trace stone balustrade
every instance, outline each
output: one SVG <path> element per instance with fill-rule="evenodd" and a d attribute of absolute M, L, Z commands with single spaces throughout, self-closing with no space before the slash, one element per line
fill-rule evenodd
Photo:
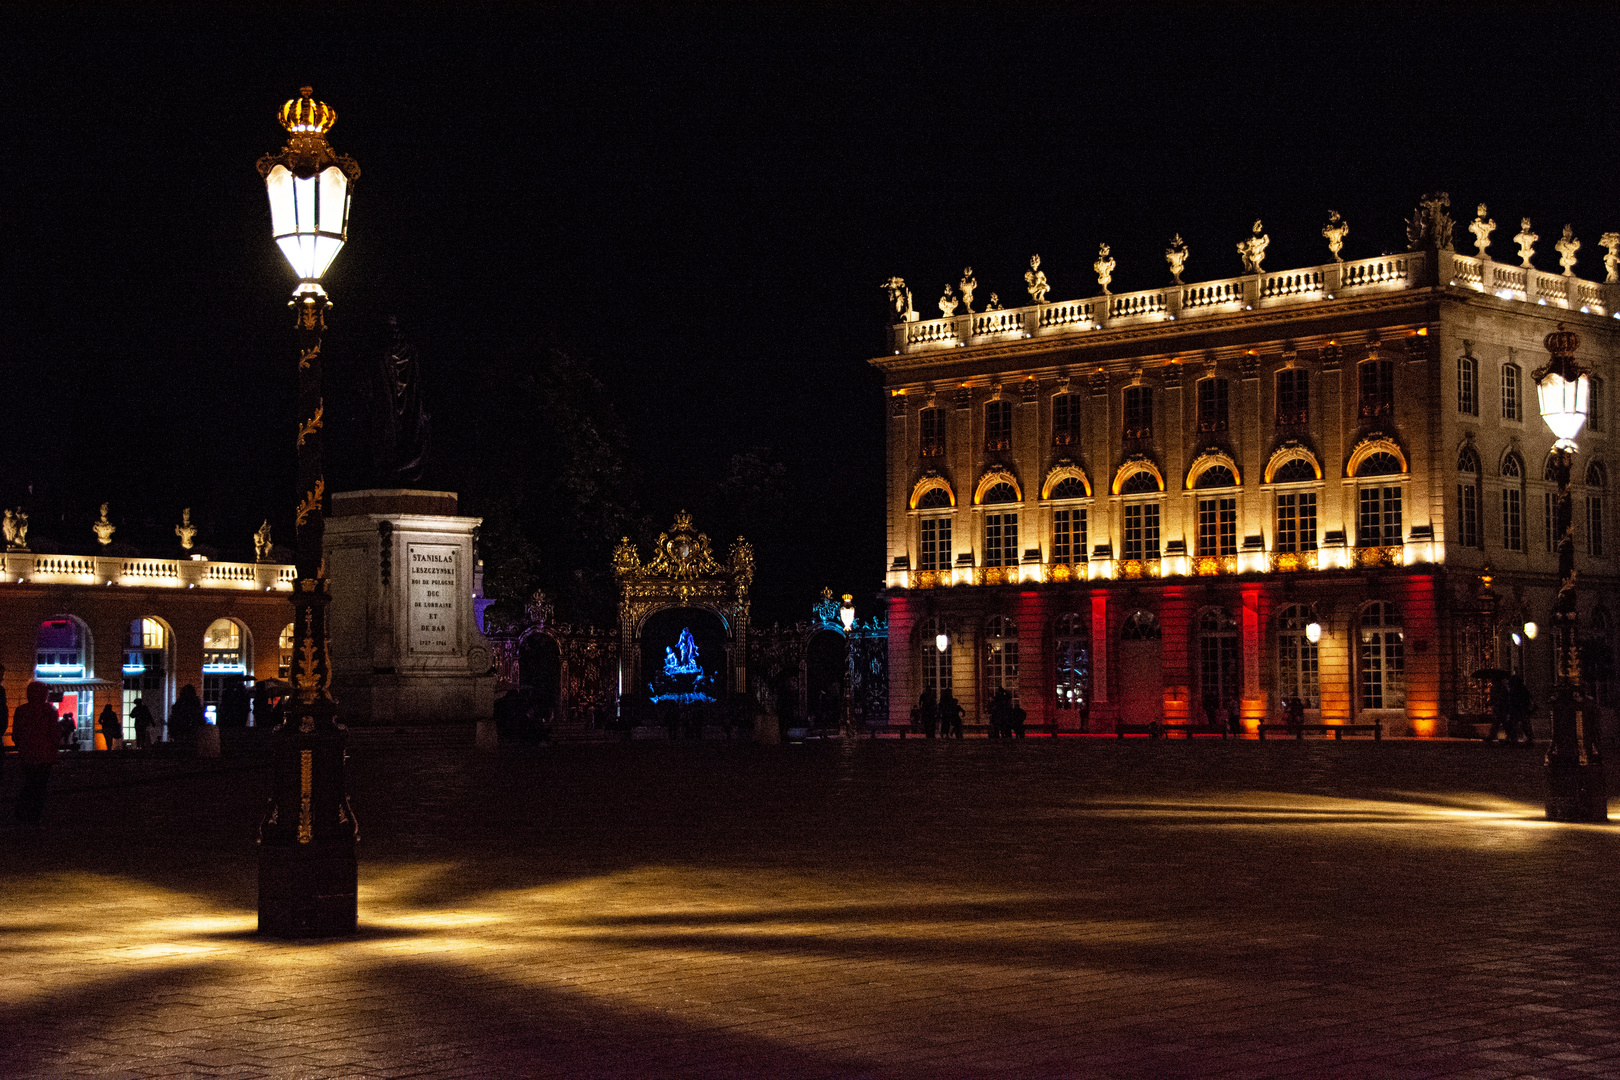
<path fill-rule="evenodd" d="M 297 568 L 283 564 L 220 562 L 199 559 L 193 560 L 64 555 L 9 551 L 0 556 L 5 582 L 29 582 L 41 584 L 112 585 L 134 587 L 223 589 L 261 591 L 291 591 Z"/>

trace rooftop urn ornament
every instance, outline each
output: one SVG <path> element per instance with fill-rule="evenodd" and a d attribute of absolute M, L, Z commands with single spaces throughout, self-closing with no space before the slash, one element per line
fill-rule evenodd
<path fill-rule="evenodd" d="M 973 314 L 973 307 L 974 293 L 979 285 L 971 267 L 965 267 L 959 285 L 962 301 L 966 314 Z"/>
<path fill-rule="evenodd" d="M 998 295 L 993 291 L 985 308 L 985 312 L 998 311 L 1003 309 Z"/>
<path fill-rule="evenodd" d="M 193 550 L 197 528 L 191 524 L 190 512 L 189 508 L 184 508 L 182 516 L 182 522 L 175 526 L 175 534 L 180 539 L 182 550 L 189 551 Z"/>
<path fill-rule="evenodd" d="M 1337 210 L 1331 210 L 1328 223 L 1324 225 L 1321 231 L 1322 236 L 1327 239 L 1330 253 L 1335 262 L 1343 262 L 1341 252 L 1344 240 L 1349 235 L 1350 229 Z"/>
<path fill-rule="evenodd" d="M 271 529 L 267 518 L 253 535 L 255 555 L 255 561 L 262 563 L 269 560 L 271 549 Z"/>
<path fill-rule="evenodd" d="M 1581 246 L 1580 241 L 1574 237 L 1571 224 L 1566 224 L 1563 228 L 1561 237 L 1554 245 L 1560 256 L 1560 262 L 1563 276 L 1570 277 L 1574 276 L 1573 269 L 1576 262 L 1576 254 Z"/>
<path fill-rule="evenodd" d="M 944 293 L 938 303 L 939 308 L 943 317 L 948 318 L 953 317 L 959 304 L 959 300 L 954 296 L 952 284 L 947 283 L 944 287 Z"/>
<path fill-rule="evenodd" d="M 1111 295 L 1110 285 L 1116 262 L 1111 256 L 1109 245 L 1105 243 L 1100 245 L 1098 258 L 1093 264 L 1097 279 L 1104 295 Z"/>
<path fill-rule="evenodd" d="M 1250 236 L 1235 246 L 1242 259 L 1244 272 L 1254 274 L 1262 273 L 1262 266 L 1266 250 L 1269 245 L 1269 236 L 1264 233 L 1262 221 L 1256 218 Z"/>
<path fill-rule="evenodd" d="M 1190 255 L 1190 251 L 1186 243 L 1177 232 L 1164 253 L 1174 283 L 1178 285 L 1182 284 L 1182 275 L 1187 261 Z"/>
<path fill-rule="evenodd" d="M 109 504 L 103 503 L 100 507 L 100 518 L 91 525 L 100 545 L 105 546 L 110 545 L 116 528 L 108 518 Z"/>
<path fill-rule="evenodd" d="M 1518 244 L 1522 268 L 1533 268 L 1531 260 L 1534 254 L 1534 244 L 1540 238 L 1537 234 L 1531 231 L 1531 219 L 1525 216 L 1521 221 L 1521 231 L 1513 237 L 1514 242 Z"/>
<path fill-rule="evenodd" d="M 903 278 L 896 276 L 892 276 L 880 286 L 886 292 L 894 322 L 916 321 L 916 315 L 912 303 L 912 295 Z"/>
<path fill-rule="evenodd" d="M 1620 280 L 1620 232 L 1604 232 L 1599 239 L 1599 245 L 1607 251 L 1602 261 L 1606 269 L 1605 283 L 1613 283 Z"/>
<path fill-rule="evenodd" d="M 1047 304 L 1047 296 L 1050 290 L 1046 276 L 1040 268 L 1041 264 L 1041 257 L 1037 254 L 1030 258 L 1030 268 L 1024 275 L 1028 292 L 1035 304 Z"/>
<path fill-rule="evenodd" d="M 1492 234 L 1497 226 L 1494 219 L 1487 219 L 1487 207 L 1485 203 L 1480 203 L 1477 208 L 1476 217 L 1469 226 L 1469 230 L 1475 237 L 1475 244 L 1478 257 L 1482 259 L 1489 259 L 1488 251 Z"/>

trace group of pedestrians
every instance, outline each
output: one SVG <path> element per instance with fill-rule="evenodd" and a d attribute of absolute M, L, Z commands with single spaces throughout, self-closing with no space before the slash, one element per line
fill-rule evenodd
<path fill-rule="evenodd" d="M 932 689 L 924 690 L 914 714 L 914 724 L 921 727 L 925 739 L 938 737 L 962 739 L 964 735 L 963 725 L 965 710 L 954 697 L 950 689 L 946 688 L 937 697 Z"/>
<path fill-rule="evenodd" d="M 1501 735 L 1508 743 L 1534 744 L 1531 722 L 1534 704 L 1527 686 L 1517 673 L 1494 677 L 1490 684 L 1490 704 L 1492 720 L 1490 731 L 1483 741 L 1494 744 Z"/>
<path fill-rule="evenodd" d="M 1026 710 L 1014 702 L 1011 693 L 1004 687 L 999 687 L 993 695 L 989 711 L 990 724 L 988 733 L 990 738 L 1021 738 L 1025 737 Z"/>

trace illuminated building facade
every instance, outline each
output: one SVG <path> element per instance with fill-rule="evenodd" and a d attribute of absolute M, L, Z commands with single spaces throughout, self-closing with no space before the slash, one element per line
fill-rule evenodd
<path fill-rule="evenodd" d="M 887 566 L 891 724 L 906 723 L 923 690 L 949 687 L 971 716 L 983 716 L 998 685 L 1013 690 L 1033 724 L 1096 731 L 1155 720 L 1198 723 L 1230 704 L 1250 731 L 1297 695 L 1310 722 L 1383 722 L 1389 734 L 1470 733 L 1486 711 L 1478 668 L 1521 670 L 1539 704 L 1549 701 L 1554 674 L 1549 635 L 1528 636 L 1524 623 L 1550 624 L 1557 570 L 1547 463 L 1553 439 L 1538 413 L 1533 373 L 1548 361 L 1542 339 L 1562 321 L 1580 335 L 1579 359 L 1593 374 L 1590 420 L 1580 438 L 1576 523 L 1586 678 L 1601 705 L 1608 706 L 1616 579 L 1608 477 L 1616 470 L 1606 394 L 1620 341 L 1619 237 L 1606 233 L 1608 282 L 1574 277 L 1565 235 L 1565 275 L 1534 269 L 1521 230 L 1519 265 L 1492 260 L 1486 223 L 1475 220 L 1476 256 L 1456 252 L 1444 198 L 1427 199 L 1414 217 L 1405 254 L 1338 262 L 1337 217 L 1325 231 L 1336 261 L 1293 271 L 1261 271 L 1265 241 L 1257 221 L 1239 278 L 1181 284 L 1184 245 L 1166 252 L 1177 283 L 1161 289 L 960 314 L 947 296 L 942 319 L 919 320 L 899 278 L 888 283 L 895 313 L 886 354 L 875 359 L 887 391 Z M 1030 297 L 1044 302 L 1047 282 L 1032 260 Z M 1105 252 L 1097 270 L 1105 291 L 1114 265 Z"/>

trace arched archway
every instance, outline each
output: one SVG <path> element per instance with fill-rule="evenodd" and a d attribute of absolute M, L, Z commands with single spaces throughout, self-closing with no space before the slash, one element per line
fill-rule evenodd
<path fill-rule="evenodd" d="M 94 693 L 97 681 L 93 674 L 92 640 L 87 624 L 76 616 L 64 614 L 43 620 L 37 629 L 33 678 L 51 687 L 51 700 L 61 716 L 74 718 L 78 741 L 81 746 L 93 746 Z"/>
<path fill-rule="evenodd" d="M 133 746 L 136 737 L 130 714 L 137 702 L 143 703 L 155 722 L 154 737 L 163 731 L 167 716 L 168 703 L 174 699 L 173 672 L 173 634 L 166 622 L 155 617 L 142 617 L 131 621 L 122 661 L 122 716 L 126 740 Z"/>
<path fill-rule="evenodd" d="M 562 685 L 562 660 L 560 646 L 550 634 L 540 631 L 531 631 L 520 639 L 518 650 L 519 696 L 520 708 L 525 716 L 532 710 L 537 723 L 546 723 L 556 718 L 560 702 Z"/>
<path fill-rule="evenodd" d="M 212 622 L 205 632 L 203 646 L 203 676 L 202 699 L 208 723 L 217 723 L 219 707 L 227 686 L 250 681 L 253 675 L 251 634 L 245 624 L 233 618 L 223 617 Z"/>
<path fill-rule="evenodd" d="M 649 615 L 640 626 L 641 666 L 645 684 L 639 689 L 647 693 L 652 703 L 710 704 L 723 699 L 726 693 L 727 635 L 724 621 L 712 611 L 691 607 L 668 607 Z"/>

